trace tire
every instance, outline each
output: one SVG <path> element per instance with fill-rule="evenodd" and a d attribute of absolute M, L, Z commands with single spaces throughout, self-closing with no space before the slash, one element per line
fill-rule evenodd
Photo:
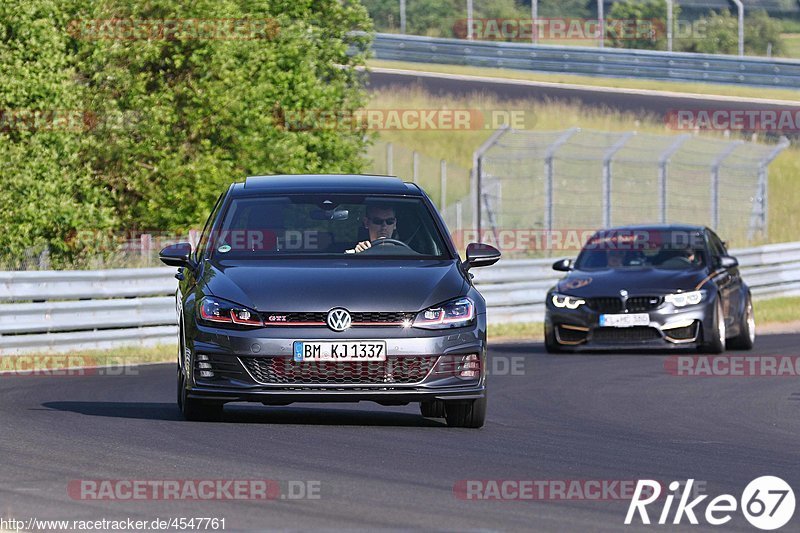
<path fill-rule="evenodd" d="M 751 296 L 748 294 L 746 298 L 744 309 L 740 321 L 739 334 L 735 337 L 729 340 L 730 347 L 741 350 L 750 350 L 753 348 L 756 334 L 756 329 L 755 320 Z"/>
<path fill-rule="evenodd" d="M 485 421 L 487 400 L 485 396 L 483 398 L 475 400 L 461 401 L 449 401 L 445 402 L 445 418 L 446 422 L 449 427 L 473 428 L 479 428 L 483 426 Z"/>
<path fill-rule="evenodd" d="M 189 421 L 217 421 L 222 418 L 223 408 L 223 404 L 219 402 L 206 402 L 188 397 L 185 382 L 185 377 L 179 366 L 177 384 L 178 406 L 184 418 Z"/>
<path fill-rule="evenodd" d="M 445 405 L 444 401 L 440 400 L 433 400 L 431 401 L 426 401 L 420 402 L 420 411 L 423 417 L 432 418 L 445 418 Z"/>
<path fill-rule="evenodd" d="M 544 341 L 546 353 L 547 352 L 552 354 L 561 353 L 564 351 L 556 339 L 555 334 L 555 325 L 547 333 L 549 328 L 545 327 Z"/>
<path fill-rule="evenodd" d="M 723 353 L 726 348 L 726 330 L 724 316 L 721 303 L 718 298 L 715 308 L 713 322 L 713 327 L 711 331 L 703 331 L 704 340 L 703 351 L 707 353 L 718 354 Z"/>

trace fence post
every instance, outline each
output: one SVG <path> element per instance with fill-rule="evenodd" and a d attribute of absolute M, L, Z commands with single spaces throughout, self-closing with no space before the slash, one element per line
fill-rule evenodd
<path fill-rule="evenodd" d="M 602 201 L 603 215 L 603 227 L 607 228 L 611 226 L 612 199 L 612 182 L 611 163 L 614 156 L 626 143 L 631 137 L 635 135 L 635 132 L 626 132 L 608 149 L 604 155 L 603 164 L 603 197 Z"/>
<path fill-rule="evenodd" d="M 391 142 L 386 145 L 386 175 L 394 175 L 393 168 L 393 145 Z"/>
<path fill-rule="evenodd" d="M 462 206 L 460 201 L 456 203 L 456 234 L 461 235 L 464 228 L 464 214 Z"/>
<path fill-rule="evenodd" d="M 779 144 L 771 151 L 759 162 L 758 171 L 758 187 L 750 223 L 747 236 L 748 242 L 752 239 L 755 231 L 755 225 L 757 220 L 764 237 L 768 237 L 768 166 L 778 155 L 790 145 L 789 140 L 785 137 L 781 137 Z M 756 212 L 757 205 L 761 212 Z"/>
<path fill-rule="evenodd" d="M 691 138 L 690 134 L 685 134 L 678 137 L 661 155 L 658 162 L 659 168 L 658 172 L 659 202 L 660 222 L 664 225 L 667 221 L 667 182 L 668 176 L 667 169 L 670 159 L 680 148 L 684 142 Z"/>
<path fill-rule="evenodd" d="M 473 154 L 473 168 L 471 192 L 471 196 L 475 211 L 473 215 L 473 223 L 474 227 L 480 236 L 481 224 L 481 204 L 480 200 L 481 190 L 481 182 L 483 171 L 483 159 L 486 152 L 495 145 L 504 134 L 511 129 L 508 125 L 504 124 L 491 135 Z"/>
<path fill-rule="evenodd" d="M 544 159 L 545 169 L 545 209 L 544 226 L 546 238 L 549 238 L 549 233 L 553 227 L 553 185 L 554 175 L 553 160 L 556 150 L 565 143 L 575 134 L 581 130 L 576 127 L 563 132 L 546 150 Z"/>
<path fill-rule="evenodd" d="M 446 209 L 447 175 L 447 165 L 446 160 L 442 159 L 440 162 L 440 210 L 443 211 Z"/>
<path fill-rule="evenodd" d="M 722 151 L 712 163 L 711 172 L 711 223 L 712 229 L 717 230 L 719 223 L 719 169 L 724 160 L 736 150 L 736 148 L 743 144 L 743 141 L 734 141 L 726 149 Z"/>
<path fill-rule="evenodd" d="M 152 247 L 152 242 L 151 235 L 146 233 L 140 234 L 140 256 L 145 260 L 149 259 L 150 251 Z"/>

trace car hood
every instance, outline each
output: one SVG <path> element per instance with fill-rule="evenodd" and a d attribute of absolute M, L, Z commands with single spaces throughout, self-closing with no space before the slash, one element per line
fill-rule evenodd
<path fill-rule="evenodd" d="M 282 259 L 263 261 L 254 260 L 207 263 L 202 281 L 207 293 L 250 307 L 258 311 L 303 312 L 325 312 L 335 307 L 343 307 L 353 311 L 418 311 L 464 294 L 466 290 L 466 282 L 454 260 L 393 260 L 379 259 L 335 260 L 307 259 L 299 260 Z"/>
<path fill-rule="evenodd" d="M 694 290 L 697 285 L 706 277 L 707 273 L 703 269 L 683 270 L 666 270 L 651 268 L 645 269 L 623 269 L 596 271 L 592 270 L 576 270 L 571 272 L 556 285 L 556 290 L 572 295 L 588 297 L 613 296 L 618 295 L 620 290 L 626 290 L 631 295 L 663 294 L 678 291 Z"/>

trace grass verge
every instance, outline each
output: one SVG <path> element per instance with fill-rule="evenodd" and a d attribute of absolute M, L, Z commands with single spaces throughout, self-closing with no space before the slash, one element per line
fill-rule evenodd
<path fill-rule="evenodd" d="M 367 67 L 403 69 L 427 72 L 467 75 L 521 80 L 615 88 L 667 91 L 682 93 L 729 96 L 765 99 L 775 99 L 796 101 L 800 99 L 800 90 L 743 86 L 694 82 L 684 82 L 661 80 L 646 80 L 623 78 L 600 77 L 559 73 L 548 73 L 496 68 L 420 63 L 398 61 L 370 60 Z M 792 41 L 788 46 L 795 46 Z"/>
<path fill-rule="evenodd" d="M 46 375 L 74 368 L 109 367 L 108 375 L 125 375 L 125 367 L 137 364 L 171 362 L 176 361 L 177 345 L 171 344 L 161 344 L 148 347 L 141 346 L 121 347 L 108 350 L 83 350 L 71 352 L 56 353 L 52 352 L 30 353 L 16 355 L 0 356 L 0 373 L 23 374 L 37 374 Z"/>
<path fill-rule="evenodd" d="M 758 300 L 754 302 L 754 308 L 757 324 L 764 325 L 778 323 L 786 323 L 800 320 L 800 297 L 784 297 L 765 300 Z"/>

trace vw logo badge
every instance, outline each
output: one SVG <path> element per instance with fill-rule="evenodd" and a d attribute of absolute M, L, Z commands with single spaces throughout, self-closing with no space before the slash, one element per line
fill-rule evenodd
<path fill-rule="evenodd" d="M 330 310 L 327 316 L 327 326 L 334 331 L 340 332 L 348 329 L 351 325 L 351 316 L 347 310 L 342 308 L 339 308 Z"/>

